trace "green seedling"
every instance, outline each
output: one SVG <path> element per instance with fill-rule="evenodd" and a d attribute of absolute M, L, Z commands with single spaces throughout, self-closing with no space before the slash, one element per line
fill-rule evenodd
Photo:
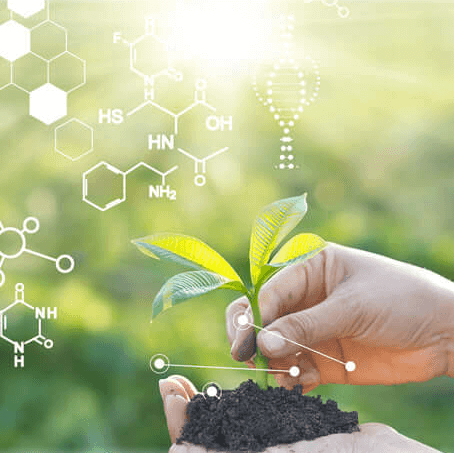
<path fill-rule="evenodd" d="M 132 241 L 141 251 L 152 258 L 168 260 L 191 267 L 197 270 L 178 274 L 167 281 L 156 296 L 152 305 L 152 319 L 165 310 L 189 299 L 219 289 L 229 289 L 244 294 L 248 299 L 252 308 L 253 320 L 257 335 L 259 328 L 263 328 L 258 299 L 259 291 L 266 281 L 282 269 L 292 264 L 304 262 L 321 251 L 326 245 L 323 239 L 313 234 L 298 234 L 289 240 L 271 257 L 276 248 L 303 218 L 307 210 L 306 194 L 300 196 L 277 201 L 265 207 L 255 220 L 251 235 L 249 256 L 251 284 L 247 286 L 234 269 L 221 255 L 197 238 L 171 233 L 159 233 Z M 268 369 L 268 361 L 257 348 L 254 360 L 257 369 L 256 382 L 263 390 L 268 387 L 268 373 L 262 370 Z"/>

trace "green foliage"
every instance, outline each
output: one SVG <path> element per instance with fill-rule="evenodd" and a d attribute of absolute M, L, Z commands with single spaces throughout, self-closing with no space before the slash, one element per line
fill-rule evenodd
<path fill-rule="evenodd" d="M 258 296 L 261 286 L 278 271 L 288 265 L 305 261 L 320 252 L 326 245 L 322 239 L 312 234 L 301 234 L 288 241 L 268 265 L 269 258 L 275 249 L 303 218 L 307 210 L 306 194 L 301 196 L 279 200 L 265 207 L 256 218 L 252 231 L 250 245 L 250 267 L 252 287 L 249 291 L 233 269 L 218 253 L 197 238 L 169 233 L 161 233 L 132 241 L 143 253 L 155 259 L 162 259 L 193 267 L 211 270 L 181 273 L 168 280 L 156 296 L 152 305 L 152 319 L 163 311 L 189 299 L 208 293 L 217 289 L 229 289 L 243 293 L 248 297 L 252 308 L 256 330 L 262 327 L 261 317 L 258 301 Z M 257 349 L 255 360 L 257 368 L 257 381 L 262 388 L 267 388 L 267 372 L 262 370 L 267 368 L 267 361 Z"/>
<path fill-rule="evenodd" d="M 46 335 L 55 340 L 54 349 L 44 351 L 37 344 L 26 348 L 24 370 L 13 369 L 12 346 L 0 341 L 0 452 L 156 452 L 169 450 L 169 439 L 156 377 L 145 364 L 154 353 L 163 352 L 176 363 L 210 364 L 238 366 L 228 355 L 223 309 L 232 294 L 216 290 L 158 316 L 150 329 L 148 312 L 153 299 L 174 268 L 164 263 L 153 273 L 145 258 L 131 250 L 127 239 L 145 235 L 147 231 L 174 231 L 202 237 L 226 256 L 242 277 L 250 271 L 245 256 L 251 225 L 264 200 L 275 200 L 308 191 L 311 208 L 304 219 L 304 229 L 341 244 L 356 247 L 422 266 L 454 280 L 454 162 L 453 105 L 446 101 L 454 97 L 454 41 L 452 37 L 452 5 L 448 2 L 351 2 L 351 16 L 345 21 L 320 3 L 291 2 L 296 18 L 295 41 L 305 43 L 310 56 L 320 51 L 321 101 L 305 111 L 295 126 L 295 159 L 301 168 L 290 173 L 274 170 L 279 151 L 281 130 L 250 92 L 250 79 L 229 60 L 223 68 L 204 71 L 208 81 L 208 99 L 222 112 L 233 113 L 235 131 L 232 137 L 220 133 L 220 147 L 208 149 L 215 134 L 191 132 L 198 123 L 182 119 L 177 146 L 187 147 L 184 134 L 200 146 L 200 158 L 228 144 L 232 150 L 208 163 L 206 188 L 192 186 L 192 163 L 173 152 L 144 152 L 144 133 L 173 133 L 173 120 L 149 106 L 120 126 L 97 125 L 94 152 L 73 164 L 54 151 L 49 129 L 28 115 L 28 96 L 12 86 L 1 91 L 0 156 L 0 219 L 4 226 L 21 227 L 22 220 L 32 214 L 41 220 L 41 231 L 26 238 L 28 248 L 55 256 L 68 252 L 77 259 L 73 274 L 59 275 L 52 264 L 30 256 L 4 262 L 6 281 L 0 292 L 0 310 L 12 302 L 15 282 L 25 282 L 27 303 L 59 307 L 59 319 L 46 324 Z M 69 96 L 69 113 L 95 127 L 98 108 L 118 107 L 130 109 L 143 99 L 143 83 L 129 71 L 127 48 L 112 44 L 112 30 L 124 32 L 125 38 L 135 39 L 143 30 L 144 15 L 167 12 L 168 3 L 154 0 L 82 2 L 50 0 L 52 18 L 68 29 L 69 48 L 87 61 L 87 85 Z M 337 400 L 344 410 L 358 410 L 361 422 L 384 422 L 407 436 L 445 452 L 454 452 L 452 429 L 454 380 L 449 378 L 398 386 L 366 386 L 320 385 L 313 393 Z M 177 202 L 146 198 L 148 184 L 160 184 L 161 178 L 144 171 L 127 177 L 128 202 L 102 214 L 81 202 L 81 174 L 102 159 L 124 170 L 144 159 L 161 171 L 180 165 L 168 181 L 178 192 Z M 160 78 L 158 94 L 169 104 L 179 101 L 182 109 L 192 102 L 194 81 L 190 60 L 184 61 L 186 81 L 177 83 Z M 230 389 L 251 376 L 251 371 L 188 370 L 184 373 L 198 385 L 213 380 Z M 281 2 L 270 2 L 269 16 L 282 14 Z M 9 79 L 9 66 L 0 64 L 0 84 Z M 2 22 L 9 19 L 4 1 L 0 1 Z M 173 31 L 159 20 L 162 34 Z M 30 18 L 23 24 L 34 25 L 39 18 Z M 264 39 L 274 32 L 266 29 Z"/>

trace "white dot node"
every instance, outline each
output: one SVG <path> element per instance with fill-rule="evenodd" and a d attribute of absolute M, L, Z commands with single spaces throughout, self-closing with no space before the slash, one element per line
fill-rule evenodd
<path fill-rule="evenodd" d="M 298 377 L 300 374 L 300 368 L 296 366 L 294 366 L 290 368 L 289 371 L 290 376 L 294 377 Z"/>
<path fill-rule="evenodd" d="M 243 314 L 238 317 L 238 324 L 241 326 L 245 326 L 249 323 L 248 318 L 248 316 Z"/>
<path fill-rule="evenodd" d="M 287 159 L 286 158 L 286 156 L 284 155 L 280 155 L 280 159 L 283 160 Z"/>
<path fill-rule="evenodd" d="M 298 109 L 299 112 L 303 112 L 303 110 L 304 110 L 302 106 L 299 106 Z"/>
<path fill-rule="evenodd" d="M 288 159 L 291 160 L 295 159 L 294 158 L 294 156 L 292 155 L 288 155 Z"/>
<path fill-rule="evenodd" d="M 302 78 L 303 77 L 303 73 L 301 72 L 299 72 L 298 75 L 299 78 Z"/>
<path fill-rule="evenodd" d="M 293 147 L 292 146 L 288 146 L 287 149 L 287 151 L 292 151 L 293 149 Z"/>
<path fill-rule="evenodd" d="M 290 129 L 286 128 L 284 130 L 285 135 L 286 133 L 287 135 L 290 131 Z"/>
<path fill-rule="evenodd" d="M 274 90 L 271 89 L 267 90 L 267 94 L 270 95 L 274 94 L 273 93 L 273 91 Z"/>
<path fill-rule="evenodd" d="M 285 164 L 281 163 L 279 166 L 280 169 L 285 169 Z"/>
<path fill-rule="evenodd" d="M 292 121 L 291 122 L 290 120 L 289 125 L 293 127 L 295 123 Z"/>
<path fill-rule="evenodd" d="M 280 123 L 280 126 L 284 126 L 285 125 L 284 121 L 280 121 L 279 125 Z"/>
<path fill-rule="evenodd" d="M 211 397 L 215 397 L 217 395 L 217 391 L 216 387 L 212 386 L 211 386 L 207 388 L 207 395 Z"/>
<path fill-rule="evenodd" d="M 273 83 L 270 79 L 268 82 L 267 80 L 267 85 L 270 86 L 272 86 Z"/>
<path fill-rule="evenodd" d="M 163 359 L 159 358 L 160 359 L 156 359 L 154 363 L 154 366 L 159 370 L 163 369 L 165 365 L 165 363 Z"/>
<path fill-rule="evenodd" d="M 294 119 L 297 120 L 299 119 L 299 115 L 295 114 L 297 115 L 294 115 Z"/>
<path fill-rule="evenodd" d="M 356 366 L 355 362 L 351 361 L 350 361 L 345 364 L 345 369 L 349 372 L 351 372 L 355 371 L 356 367 Z"/>
<path fill-rule="evenodd" d="M 290 169 L 294 169 L 295 168 L 294 164 L 289 164 L 288 167 Z"/>
<path fill-rule="evenodd" d="M 286 147 L 285 146 L 281 146 L 281 151 L 285 151 L 286 149 Z"/>
<path fill-rule="evenodd" d="M 274 117 L 275 120 L 279 120 L 280 116 L 279 114 L 275 114 Z"/>
<path fill-rule="evenodd" d="M 273 100 L 270 98 L 268 98 L 267 101 L 270 105 L 271 104 L 273 103 Z"/>

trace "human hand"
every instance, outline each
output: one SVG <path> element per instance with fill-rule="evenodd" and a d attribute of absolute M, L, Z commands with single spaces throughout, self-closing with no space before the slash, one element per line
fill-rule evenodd
<path fill-rule="evenodd" d="M 305 263 L 288 267 L 278 273 L 263 287 L 259 295 L 259 303 L 264 327 L 278 336 L 262 331 L 257 335 L 257 344 L 263 354 L 270 359 L 269 366 L 275 369 L 288 369 L 296 364 L 302 371 L 295 379 L 288 374 L 275 374 L 280 385 L 290 388 L 301 383 L 306 393 L 320 384 L 333 383 L 365 384 L 393 384 L 425 381 L 444 374 L 454 376 L 454 284 L 428 270 L 370 253 L 330 243 L 323 251 Z M 245 311 L 252 321 L 252 316 L 247 298 L 243 297 L 229 305 L 227 312 L 227 330 L 233 358 L 253 366 L 251 358 L 255 352 L 256 343 L 253 326 L 241 331 L 235 328 L 234 318 Z M 343 365 L 283 340 L 280 336 L 345 362 L 354 361 L 357 369 L 349 374 Z"/>
<path fill-rule="evenodd" d="M 266 449 L 264 453 L 307 453 L 311 452 L 324 453 L 428 453 L 438 452 L 433 449 L 401 435 L 391 428 L 385 425 L 377 423 L 368 423 L 360 426 L 360 431 L 350 434 L 335 434 L 323 437 L 310 441 L 302 441 L 292 444 L 286 444 Z M 190 444 L 175 444 L 176 440 L 179 436 L 185 420 L 186 405 L 197 392 L 193 384 L 187 379 L 181 376 L 172 376 L 164 380 L 161 380 L 159 384 L 169 431 L 172 443 L 169 453 L 207 453 L 211 451 L 201 446 Z"/>

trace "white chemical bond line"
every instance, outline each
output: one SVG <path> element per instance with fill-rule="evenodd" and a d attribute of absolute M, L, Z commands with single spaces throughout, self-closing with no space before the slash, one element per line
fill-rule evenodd
<path fill-rule="evenodd" d="M 238 318 L 238 324 L 243 327 L 246 326 L 250 326 L 268 333 L 284 340 L 297 346 L 324 357 L 343 365 L 348 372 L 356 371 L 356 364 L 352 361 L 344 362 L 340 360 L 306 346 L 284 337 L 276 332 L 272 331 L 266 329 L 249 322 L 247 315 L 240 315 Z"/>

